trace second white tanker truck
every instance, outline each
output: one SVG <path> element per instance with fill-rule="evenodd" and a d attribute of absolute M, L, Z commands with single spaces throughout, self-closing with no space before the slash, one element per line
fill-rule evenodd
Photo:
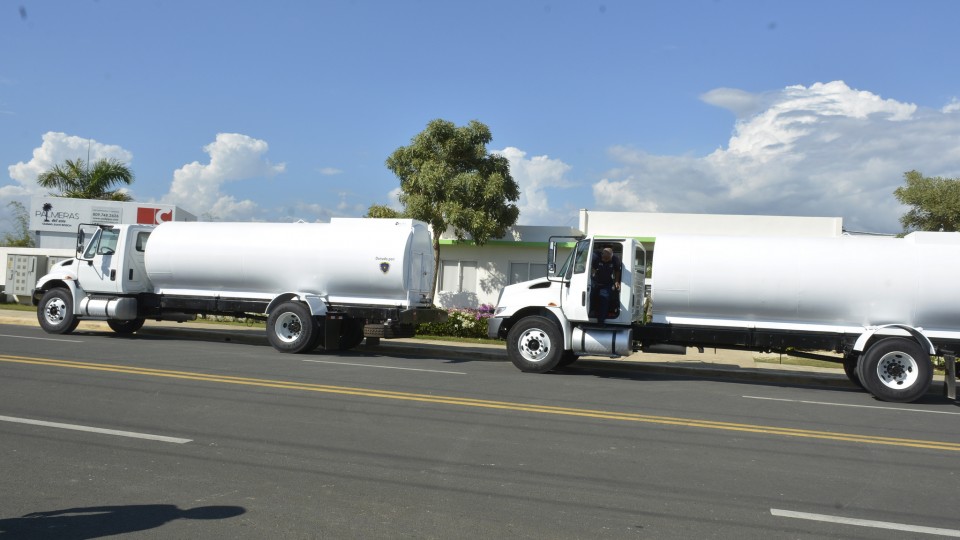
<path fill-rule="evenodd" d="M 505 287 L 487 329 L 490 337 L 506 339 L 510 360 L 522 371 L 543 373 L 575 361 L 580 355 L 623 356 L 638 350 L 685 353 L 687 347 L 741 349 L 767 352 L 830 351 L 842 354 L 846 375 L 882 401 L 915 402 L 929 389 L 933 373 L 932 356 L 952 357 L 960 348 L 960 282 L 954 273 L 960 264 L 960 233 L 914 233 L 902 238 L 847 236 L 831 238 L 796 238 L 692 236 L 659 236 L 655 239 L 649 299 L 644 297 L 647 254 L 640 242 L 627 238 L 572 238 L 573 249 L 561 268 L 556 268 L 557 239 L 550 239 L 547 277 Z M 602 248 L 611 248 L 622 265 L 619 285 L 604 323 L 599 324 L 590 274 Z"/>
<path fill-rule="evenodd" d="M 40 325 L 48 333 L 63 334 L 72 332 L 81 320 L 105 320 L 116 333 L 134 333 L 148 320 L 189 320 L 201 314 L 264 318 L 268 342 L 281 352 L 301 353 L 320 347 L 328 349 L 350 349 L 367 340 L 413 336 L 416 323 L 444 320 L 447 313 L 432 307 L 433 252 L 426 224 L 417 220 L 359 219 L 334 219 L 329 223 L 225 223 L 167 222 L 156 227 L 141 225 L 108 225 L 80 226 L 77 257 L 60 263 L 38 281 L 33 297 Z"/>

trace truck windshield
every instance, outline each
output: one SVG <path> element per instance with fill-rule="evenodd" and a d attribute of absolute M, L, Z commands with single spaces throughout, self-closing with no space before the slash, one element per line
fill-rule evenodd
<path fill-rule="evenodd" d="M 90 241 L 87 245 L 83 255 L 83 259 L 91 259 L 98 255 L 113 255 L 116 251 L 120 231 L 117 229 L 99 229 L 94 234 Z"/>
<path fill-rule="evenodd" d="M 565 261 L 558 271 L 557 271 L 556 275 L 562 278 L 566 277 L 570 267 L 573 259 L 574 253 L 572 250 L 571 252 L 567 257 Z"/>
<path fill-rule="evenodd" d="M 97 254 L 106 255 L 114 254 L 116 251 L 119 235 L 119 230 L 115 229 L 107 229 L 102 232 L 99 244 L 99 248 L 97 250 Z"/>
<path fill-rule="evenodd" d="M 87 245 L 85 250 L 83 254 L 83 259 L 91 259 L 95 256 L 97 247 L 98 246 L 101 234 L 102 231 L 98 229 L 93 235 Z"/>
<path fill-rule="evenodd" d="M 590 251 L 590 240 L 582 240 L 576 244 L 575 257 L 574 274 L 584 273 L 587 269 L 587 262 Z"/>

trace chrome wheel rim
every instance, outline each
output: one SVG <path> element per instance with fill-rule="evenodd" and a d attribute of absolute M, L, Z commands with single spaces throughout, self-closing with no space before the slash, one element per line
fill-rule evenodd
<path fill-rule="evenodd" d="M 274 332 L 278 339 L 286 343 L 291 343 L 296 341 L 302 333 L 303 329 L 303 323 L 299 316 L 291 312 L 287 312 L 279 316 L 275 323 Z"/>
<path fill-rule="evenodd" d="M 919 379 L 919 366 L 916 360 L 908 354 L 900 351 L 893 351 L 882 356 L 877 365 L 877 374 L 881 382 L 890 389 L 901 389 L 910 387 Z"/>
<path fill-rule="evenodd" d="M 525 360 L 536 363 L 541 362 L 549 355 L 552 345 L 549 336 L 541 329 L 534 328 L 525 331 L 520 336 L 518 340 L 518 348 L 521 355 Z"/>
<path fill-rule="evenodd" d="M 53 298 L 45 305 L 44 314 L 45 318 L 48 323 L 55 326 L 63 323 L 66 316 L 66 302 L 61 298 Z"/>

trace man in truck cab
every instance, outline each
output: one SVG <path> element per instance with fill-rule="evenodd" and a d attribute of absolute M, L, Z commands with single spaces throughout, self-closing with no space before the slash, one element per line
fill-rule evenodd
<path fill-rule="evenodd" d="M 620 259 L 613 254 L 612 248 L 606 247 L 602 249 L 599 259 L 595 256 L 591 275 L 593 290 L 596 300 L 596 318 L 600 324 L 604 324 L 610 310 L 611 301 L 614 297 L 614 291 L 619 291 L 622 269 Z"/>

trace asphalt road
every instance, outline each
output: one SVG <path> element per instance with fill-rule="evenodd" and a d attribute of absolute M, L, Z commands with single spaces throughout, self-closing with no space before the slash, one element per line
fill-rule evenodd
<path fill-rule="evenodd" d="M 138 538 L 907 538 L 960 535 L 954 500 L 960 454 L 960 406 L 934 397 L 916 404 L 886 404 L 854 390 L 740 383 L 579 366 L 551 375 L 523 375 L 508 363 L 453 360 L 430 356 L 401 358 L 360 353 L 285 355 L 263 346 L 86 332 L 52 337 L 33 327 L 0 325 L 0 538 L 93 538 L 122 534 Z"/>

